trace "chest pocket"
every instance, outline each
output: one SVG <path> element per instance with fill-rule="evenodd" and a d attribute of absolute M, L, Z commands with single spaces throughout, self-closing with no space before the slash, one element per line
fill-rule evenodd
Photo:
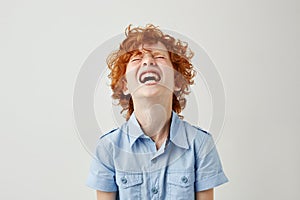
<path fill-rule="evenodd" d="M 137 200 L 141 199 L 141 186 L 143 182 L 143 177 L 141 173 L 132 173 L 120 172 L 116 172 L 116 182 L 119 188 L 119 198 L 122 199 L 131 200 L 129 199 Z"/>
<path fill-rule="evenodd" d="M 194 199 L 194 187 L 195 177 L 194 173 L 186 172 L 171 172 L 167 174 L 167 199 L 186 200 Z"/>

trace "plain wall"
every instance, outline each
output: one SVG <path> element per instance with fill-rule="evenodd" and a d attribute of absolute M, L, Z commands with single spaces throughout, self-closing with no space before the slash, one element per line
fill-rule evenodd
<path fill-rule="evenodd" d="M 162 28 L 176 31 L 192 39 L 203 47 L 215 64 L 222 78 L 226 93 L 226 118 L 222 134 L 217 146 L 226 174 L 231 181 L 215 190 L 216 199 L 231 200 L 263 200 L 300 199 L 300 138 L 299 133 L 300 105 L 299 82 L 300 66 L 300 26 L 300 1 L 263 0 L 197 1 L 186 0 L 182 1 L 130 1 L 69 1 L 65 0 L 41 1 L 34 0 L 22 1 L 1 1 L 0 3 L 0 49 L 1 127 L 0 154 L 1 158 L 0 171 L 0 198 L 9 200 L 24 199 L 36 200 L 43 199 L 70 199 L 74 200 L 87 199 L 95 199 L 95 192 L 85 186 L 86 179 L 91 158 L 81 143 L 76 131 L 73 117 L 72 100 L 75 81 L 82 64 L 91 52 L 105 41 L 115 35 L 122 33 L 128 24 L 141 25 L 148 23 L 154 23 Z"/>

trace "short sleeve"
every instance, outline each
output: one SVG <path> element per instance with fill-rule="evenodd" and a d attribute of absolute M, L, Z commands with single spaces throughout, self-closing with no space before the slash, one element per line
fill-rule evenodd
<path fill-rule="evenodd" d="M 221 162 L 212 136 L 208 133 L 206 133 L 202 144 L 197 154 L 196 162 L 195 185 L 195 189 L 197 192 L 207 190 L 228 182 L 228 178 L 226 176 L 223 171 Z"/>
<path fill-rule="evenodd" d="M 98 143 L 97 146 L 95 154 L 93 157 L 91 164 L 90 169 L 86 183 L 87 186 L 93 189 L 106 192 L 113 192 L 117 191 L 117 186 L 115 180 L 115 172 L 114 168 L 113 155 L 112 157 L 113 152 L 109 149 L 109 143 L 107 139 L 101 138 Z"/>

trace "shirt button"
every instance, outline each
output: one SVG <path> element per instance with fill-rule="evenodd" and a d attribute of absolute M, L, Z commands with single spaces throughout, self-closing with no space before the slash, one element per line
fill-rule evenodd
<path fill-rule="evenodd" d="M 184 175 L 181 179 L 181 180 L 183 183 L 187 183 L 188 182 L 188 178 L 185 176 Z"/>
<path fill-rule="evenodd" d="M 121 180 L 122 183 L 125 184 L 127 183 L 127 179 L 124 177 L 122 177 Z"/>
<path fill-rule="evenodd" d="M 158 193 L 158 189 L 155 187 L 154 186 L 151 190 L 152 193 L 157 194 Z"/>

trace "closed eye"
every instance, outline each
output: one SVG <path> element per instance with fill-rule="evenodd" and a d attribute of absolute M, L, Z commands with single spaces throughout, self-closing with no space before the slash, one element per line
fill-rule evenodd
<path fill-rule="evenodd" d="M 155 59 L 165 59 L 165 57 L 163 56 L 156 56 Z"/>
<path fill-rule="evenodd" d="M 131 62 L 136 62 L 141 60 L 141 58 L 135 58 L 130 61 Z"/>

